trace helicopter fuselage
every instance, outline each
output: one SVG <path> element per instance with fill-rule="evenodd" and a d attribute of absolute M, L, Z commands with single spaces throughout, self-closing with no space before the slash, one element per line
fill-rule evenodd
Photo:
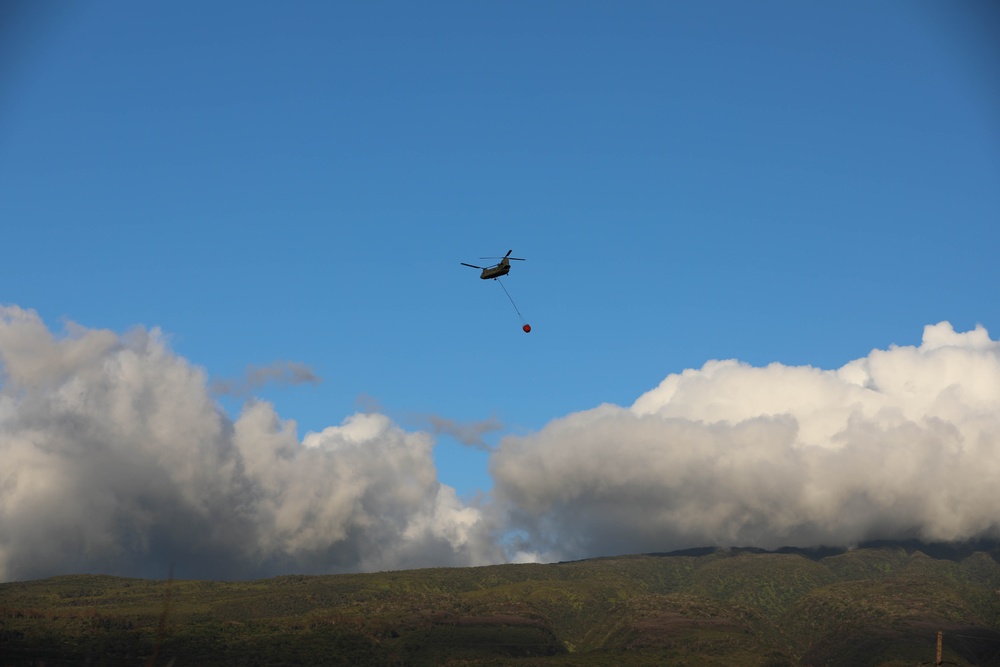
<path fill-rule="evenodd" d="M 484 280 L 491 279 L 495 279 L 508 274 L 511 267 L 510 261 L 513 260 L 523 261 L 523 258 L 515 258 L 509 257 L 512 251 L 510 249 L 504 257 L 500 258 L 500 262 L 492 266 L 484 267 L 463 262 L 459 263 L 465 266 L 481 270 L 480 278 Z M 493 259 L 484 257 L 480 259 Z"/>
<path fill-rule="evenodd" d="M 484 280 L 489 279 L 494 279 L 502 276 L 508 274 L 510 270 L 510 263 L 505 259 L 495 266 L 489 267 L 483 269 L 480 277 Z"/>

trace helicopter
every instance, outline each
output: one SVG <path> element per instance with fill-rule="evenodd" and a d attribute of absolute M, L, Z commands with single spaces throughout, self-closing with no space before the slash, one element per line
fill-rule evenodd
<path fill-rule="evenodd" d="M 524 258 L 509 257 L 513 250 L 509 250 L 504 257 L 500 258 L 500 262 L 494 265 L 486 267 L 482 267 L 462 262 L 461 265 L 477 269 L 481 269 L 481 273 L 480 278 L 484 280 L 489 279 L 496 279 L 509 273 L 510 269 L 509 260 L 525 261 Z M 491 259 L 497 257 L 482 257 L 479 259 Z"/>
<path fill-rule="evenodd" d="M 518 315 L 521 319 L 523 324 L 522 329 L 525 333 L 531 333 L 531 327 L 524 319 L 509 293 L 503 283 L 499 278 L 510 273 L 510 260 L 525 261 L 523 258 L 510 257 L 512 250 L 509 250 L 500 260 L 497 264 L 486 267 L 482 267 L 462 262 L 460 264 L 464 266 L 481 270 L 480 278 L 484 280 L 488 279 L 492 279 L 499 284 L 507 296 Z M 482 257 L 479 259 L 498 259 L 495 257 Z"/>

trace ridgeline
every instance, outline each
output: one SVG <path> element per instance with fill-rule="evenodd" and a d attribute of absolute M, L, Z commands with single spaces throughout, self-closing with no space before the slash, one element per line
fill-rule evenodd
<path fill-rule="evenodd" d="M 880 543 L 849 551 L 728 549 L 603 558 L 555 564 L 528 564 L 321 576 L 286 576 L 247 582 L 148 580 L 96 575 L 67 575 L 35 581 L 0 584 L 0 665 L 388 665 L 411 666 L 464 665 L 567 666 L 658 665 L 778 667 L 795 665 L 894 666 L 934 664 L 938 631 L 943 632 L 944 660 L 956 665 L 1000 665 L 1000 552 L 995 545 L 962 546 Z"/>

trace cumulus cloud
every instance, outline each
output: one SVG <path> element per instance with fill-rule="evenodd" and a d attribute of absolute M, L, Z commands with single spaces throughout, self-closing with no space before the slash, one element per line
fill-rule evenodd
<path fill-rule="evenodd" d="M 136 329 L 124 335 L 69 325 L 64 335 L 54 336 L 33 311 L 0 307 L 0 361 L 3 373 L 0 410 L 0 580 L 23 579 L 69 572 L 100 572 L 163 577 L 174 562 L 179 576 L 223 578 L 262 576 L 279 572 L 325 572 L 495 562 L 501 558 L 490 539 L 482 509 L 459 502 L 452 488 L 439 483 L 431 454 L 431 435 L 403 431 L 382 414 L 356 414 L 340 424 L 297 440 L 295 422 L 281 419 L 267 402 L 250 402 L 234 422 L 212 401 L 205 372 L 172 353 L 158 330 Z"/>
<path fill-rule="evenodd" d="M 877 350 L 834 371 L 774 364 L 759 369 L 737 361 L 710 361 L 700 369 L 673 374 L 628 407 L 606 405 L 554 420 L 535 435 L 504 438 L 491 462 L 496 498 L 517 530 L 520 557 L 564 558 L 718 545 L 792 546 L 847 545 L 868 539 L 915 538 L 946 541 L 1000 536 L 1000 347 L 981 326 L 962 334 L 945 321 L 925 328 L 922 345 Z"/>
<path fill-rule="evenodd" d="M 436 417 L 426 432 L 405 430 L 379 411 L 359 412 L 324 430 L 298 437 L 295 422 L 280 417 L 269 403 L 249 400 L 234 420 L 215 403 L 205 371 L 173 353 L 158 330 L 135 329 L 124 335 L 72 325 L 54 335 L 33 311 L 6 306 L 0 316 L 0 580 L 27 579 L 74 571 L 163 577 L 173 562 L 180 577 L 241 578 L 292 572 L 314 573 L 560 559 L 716 545 L 792 546 L 847 545 L 869 539 L 957 540 L 1000 537 L 1000 345 L 981 327 L 960 334 L 946 322 L 926 327 L 921 345 L 879 349 L 836 370 L 716 361 L 668 377 L 629 406 L 605 405 L 555 419 L 535 434 L 504 437 L 489 459 L 495 486 L 489 499 L 469 505 L 438 480 L 432 454 L 435 434 L 446 433 L 476 447 L 500 425 L 493 419 L 467 425 Z M 315 377 L 279 363 L 257 377 Z"/>

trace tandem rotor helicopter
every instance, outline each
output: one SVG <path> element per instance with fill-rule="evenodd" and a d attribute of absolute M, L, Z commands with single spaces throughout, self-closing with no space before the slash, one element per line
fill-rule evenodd
<path fill-rule="evenodd" d="M 480 278 L 484 280 L 492 278 L 495 279 L 500 277 L 509 273 L 510 269 L 510 260 L 525 261 L 524 258 L 509 257 L 513 250 L 508 250 L 507 254 L 501 258 L 495 257 L 482 257 L 479 259 L 492 259 L 496 258 L 501 260 L 499 263 L 488 267 L 482 267 L 466 263 L 460 263 L 461 265 L 482 270 Z"/>
<path fill-rule="evenodd" d="M 498 282 L 508 297 L 523 323 L 522 330 L 526 333 L 530 333 L 531 327 L 524 319 L 503 283 L 498 280 L 501 276 L 507 275 L 511 270 L 510 260 L 525 261 L 524 258 L 510 257 L 512 250 L 509 250 L 502 258 L 498 257 L 482 257 L 479 259 L 501 259 L 498 263 L 487 267 L 483 267 L 462 262 L 459 264 L 472 268 L 481 270 L 480 278 L 484 280 L 492 279 Z"/>

